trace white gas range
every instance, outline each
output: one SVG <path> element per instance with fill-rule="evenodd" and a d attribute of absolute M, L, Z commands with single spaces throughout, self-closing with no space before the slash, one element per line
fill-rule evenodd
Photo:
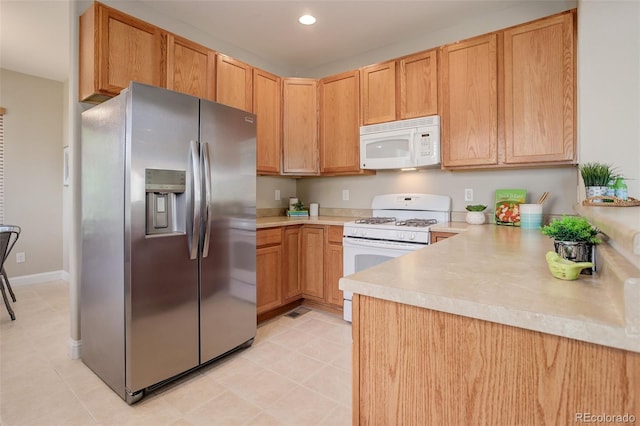
<path fill-rule="evenodd" d="M 451 207 L 451 200 L 449 196 L 412 193 L 400 193 L 375 196 L 372 203 L 373 217 L 344 223 L 343 242 L 343 275 L 347 276 L 424 247 L 429 244 L 430 232 L 430 226 L 437 223 L 445 223 L 450 221 Z M 352 293 L 344 291 L 344 318 L 347 322 L 352 320 Z"/>

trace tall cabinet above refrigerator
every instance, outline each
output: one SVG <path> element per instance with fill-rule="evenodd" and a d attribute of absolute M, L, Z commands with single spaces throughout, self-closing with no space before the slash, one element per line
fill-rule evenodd
<path fill-rule="evenodd" d="M 135 403 L 149 390 L 175 377 L 252 343 L 256 333 L 255 276 L 256 127 L 254 114 L 183 94 L 132 82 L 120 95 L 82 113 L 82 202 L 81 329 L 83 362 L 128 403 Z"/>

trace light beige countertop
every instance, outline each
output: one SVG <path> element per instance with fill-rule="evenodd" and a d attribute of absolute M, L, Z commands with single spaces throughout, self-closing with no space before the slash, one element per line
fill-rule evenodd
<path fill-rule="evenodd" d="M 450 224 L 433 226 L 433 230 L 452 232 L 459 229 L 460 234 L 424 248 L 341 279 L 339 288 L 360 294 L 401 303 L 494 322 L 613 347 L 640 352 L 640 271 L 605 243 L 597 246 L 598 272 L 592 276 L 582 275 L 575 281 L 562 281 L 551 276 L 545 258 L 545 252 L 553 250 L 553 241 L 538 231 L 492 225 L 468 225 L 464 223 L 454 222 Z"/>
<path fill-rule="evenodd" d="M 268 217 L 258 217 L 256 220 L 256 225 L 257 229 L 283 226 L 294 225 L 334 225 L 341 226 L 346 222 L 352 221 L 356 218 L 352 217 L 322 216 L 312 217 L 298 217 L 276 216 L 270 216 Z"/>

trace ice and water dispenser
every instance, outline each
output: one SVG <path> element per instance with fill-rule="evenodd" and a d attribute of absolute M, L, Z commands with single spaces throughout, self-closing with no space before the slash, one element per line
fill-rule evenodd
<path fill-rule="evenodd" d="M 185 231 L 184 227 L 185 221 L 183 216 L 185 209 L 186 172 L 182 171 L 153 169 L 145 169 L 145 176 L 146 206 L 146 235 L 154 235 L 184 233 Z"/>

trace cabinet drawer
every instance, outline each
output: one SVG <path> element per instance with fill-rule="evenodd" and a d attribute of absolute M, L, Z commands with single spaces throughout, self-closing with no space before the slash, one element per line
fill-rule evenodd
<path fill-rule="evenodd" d="M 278 227 L 277 228 L 259 229 L 256 234 L 256 246 L 258 247 L 270 245 L 281 244 L 282 240 L 282 228 Z"/>
<path fill-rule="evenodd" d="M 328 226 L 328 235 L 327 239 L 329 243 L 333 243 L 342 244 L 343 234 L 343 227 L 341 226 Z"/>

